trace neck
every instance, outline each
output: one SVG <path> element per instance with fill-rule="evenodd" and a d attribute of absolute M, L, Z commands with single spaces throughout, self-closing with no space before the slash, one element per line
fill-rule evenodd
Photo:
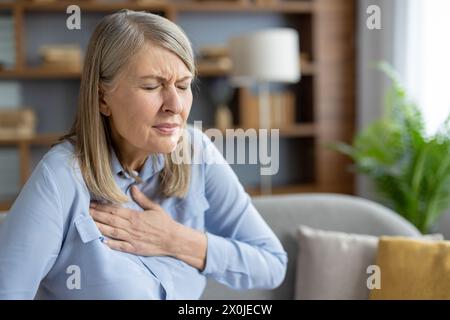
<path fill-rule="evenodd" d="M 125 170 L 133 170 L 139 173 L 141 169 L 145 162 L 148 157 L 148 154 L 140 149 L 132 145 L 120 136 L 115 130 L 111 130 L 112 134 L 113 146 L 119 161 Z"/>

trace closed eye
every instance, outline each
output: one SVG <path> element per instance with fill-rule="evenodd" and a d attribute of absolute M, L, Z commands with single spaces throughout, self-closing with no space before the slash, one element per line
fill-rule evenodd
<path fill-rule="evenodd" d="M 189 82 L 182 82 L 178 83 L 178 88 L 182 90 L 186 90 L 190 89 L 191 85 L 191 84 L 190 80 Z"/>
<path fill-rule="evenodd" d="M 145 87 L 142 89 L 146 90 L 151 91 L 156 89 L 160 87 L 159 86 L 156 86 L 152 87 Z"/>
<path fill-rule="evenodd" d="M 151 91 L 158 89 L 161 86 L 159 85 L 157 86 L 151 86 L 143 87 L 144 90 Z M 184 91 L 188 90 L 190 88 L 189 84 L 188 86 L 178 86 L 177 88 Z"/>

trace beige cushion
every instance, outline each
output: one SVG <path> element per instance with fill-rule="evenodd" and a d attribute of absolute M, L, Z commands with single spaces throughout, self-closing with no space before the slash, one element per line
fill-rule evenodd
<path fill-rule="evenodd" d="M 367 268 L 371 265 L 375 265 L 379 237 L 374 236 L 353 234 L 341 232 L 319 230 L 300 225 L 298 232 L 298 249 L 295 294 L 295 299 L 368 299 L 370 291 L 367 286 L 367 280 L 371 273 L 367 273 Z M 426 236 L 432 240 L 442 240 L 442 234 Z"/>
<path fill-rule="evenodd" d="M 300 226 L 298 231 L 299 249 L 297 260 L 296 285 L 295 299 L 369 299 L 369 290 L 366 285 L 367 275 L 366 271 L 367 267 L 375 262 L 378 238 L 374 236 L 350 234 L 339 232 L 317 230 L 304 226 Z"/>

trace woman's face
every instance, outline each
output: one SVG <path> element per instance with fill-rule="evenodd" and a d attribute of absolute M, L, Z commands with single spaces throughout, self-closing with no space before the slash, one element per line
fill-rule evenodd
<path fill-rule="evenodd" d="M 163 48 L 156 46 L 147 45 L 134 56 L 127 67 L 113 82 L 112 88 L 105 88 L 104 96 L 100 103 L 100 111 L 105 115 L 110 117 L 111 128 L 114 141 L 119 147 L 147 153 L 170 153 L 175 149 L 189 114 L 193 99 L 191 88 L 192 75 L 181 59 L 171 52 Z"/>

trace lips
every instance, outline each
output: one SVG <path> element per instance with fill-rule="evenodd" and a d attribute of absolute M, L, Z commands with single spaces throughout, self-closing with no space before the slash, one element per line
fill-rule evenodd
<path fill-rule="evenodd" d="M 172 123 L 161 123 L 163 124 L 158 124 L 152 127 L 158 132 L 162 134 L 169 135 L 173 134 L 178 130 L 179 126 L 178 124 Z"/>

